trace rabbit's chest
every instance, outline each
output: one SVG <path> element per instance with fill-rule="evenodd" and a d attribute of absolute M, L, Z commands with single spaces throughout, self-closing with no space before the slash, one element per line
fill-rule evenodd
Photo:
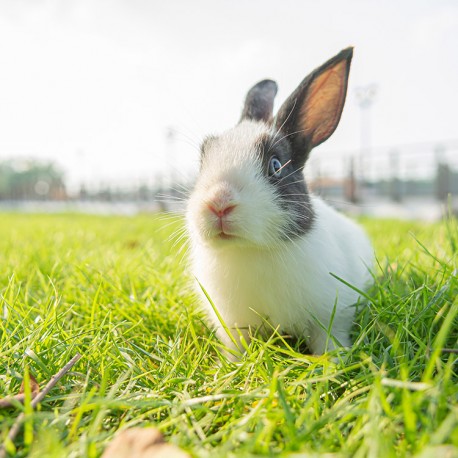
<path fill-rule="evenodd" d="M 241 253 L 237 256 L 233 256 L 229 259 L 222 258 L 208 273 L 209 292 L 217 308 L 226 320 L 241 325 L 260 325 L 266 318 L 274 325 L 287 326 L 296 319 L 301 319 L 307 302 L 307 298 L 313 296 L 313 291 L 307 291 L 307 285 L 303 278 L 307 275 L 303 268 L 293 270 L 291 267 L 292 261 L 287 258 L 287 252 L 282 256 L 274 257 L 250 253 Z"/>

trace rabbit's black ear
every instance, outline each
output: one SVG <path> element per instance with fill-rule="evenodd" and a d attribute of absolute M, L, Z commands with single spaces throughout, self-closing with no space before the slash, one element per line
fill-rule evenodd
<path fill-rule="evenodd" d="M 263 80 L 251 88 L 247 94 L 240 121 L 247 119 L 267 122 L 272 120 L 274 99 L 277 93 L 277 83 L 271 80 Z"/>
<path fill-rule="evenodd" d="M 328 139 L 334 131 L 339 123 L 346 97 L 348 78 L 353 51 L 351 47 L 344 50 L 308 75 L 282 105 L 275 119 L 276 127 L 290 137 L 294 147 L 302 152 L 304 162 L 311 149 Z"/>

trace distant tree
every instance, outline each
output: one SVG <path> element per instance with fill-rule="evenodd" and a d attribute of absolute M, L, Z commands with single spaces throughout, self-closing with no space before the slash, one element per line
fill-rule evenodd
<path fill-rule="evenodd" d="M 35 160 L 9 160 L 0 162 L 0 200 L 62 200 L 66 198 L 66 190 L 64 182 L 64 174 L 54 163 Z"/>

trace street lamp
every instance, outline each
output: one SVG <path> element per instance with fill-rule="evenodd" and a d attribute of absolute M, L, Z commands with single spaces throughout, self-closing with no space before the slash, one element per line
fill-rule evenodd
<path fill-rule="evenodd" d="M 169 126 L 166 131 L 167 152 L 166 165 L 167 170 L 166 170 L 165 174 L 168 179 L 169 183 L 168 183 L 170 195 L 173 191 L 173 187 L 176 183 L 175 170 L 176 165 L 175 162 L 175 150 L 176 130 L 173 126 Z"/>
<path fill-rule="evenodd" d="M 355 90 L 355 94 L 357 102 L 360 108 L 361 118 L 360 126 L 361 130 L 360 142 L 360 178 L 363 184 L 364 182 L 364 177 L 366 174 L 364 168 L 364 163 L 366 163 L 368 167 L 370 176 L 371 162 L 371 108 L 374 102 L 378 89 L 376 84 L 369 84 L 369 85 L 357 87 Z"/>

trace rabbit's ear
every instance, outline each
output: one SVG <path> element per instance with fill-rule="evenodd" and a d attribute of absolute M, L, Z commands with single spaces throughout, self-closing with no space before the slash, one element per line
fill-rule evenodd
<path fill-rule="evenodd" d="M 328 139 L 336 128 L 339 122 L 345 101 L 351 60 L 354 48 L 347 48 L 318 68 L 305 78 L 298 87 L 289 97 L 280 108 L 275 120 L 276 127 L 290 137 L 294 146 L 302 151 L 304 162 L 311 149 Z"/>
<path fill-rule="evenodd" d="M 240 121 L 247 119 L 251 120 L 268 122 L 272 119 L 274 99 L 277 93 L 277 83 L 271 80 L 263 80 L 251 88 L 247 94 Z"/>

